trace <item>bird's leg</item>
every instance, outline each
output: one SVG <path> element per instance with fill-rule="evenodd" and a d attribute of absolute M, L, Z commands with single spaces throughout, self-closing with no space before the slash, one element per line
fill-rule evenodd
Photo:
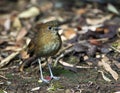
<path fill-rule="evenodd" d="M 48 61 L 48 66 L 50 73 L 50 77 L 56 80 L 59 80 L 61 78 L 59 77 L 54 76 L 51 68 L 51 65 Z"/>
<path fill-rule="evenodd" d="M 41 60 L 38 58 L 39 67 L 40 71 L 41 80 L 46 83 L 49 83 L 49 80 L 44 79 L 43 74 L 41 63 Z"/>

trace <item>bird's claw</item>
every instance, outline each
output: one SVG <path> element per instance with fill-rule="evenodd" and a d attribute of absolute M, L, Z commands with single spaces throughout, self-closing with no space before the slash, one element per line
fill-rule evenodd
<path fill-rule="evenodd" d="M 41 82 L 48 83 L 51 81 L 46 79 L 42 78 L 44 79 L 40 79 L 39 82 L 40 82 L 43 83 Z M 60 78 L 61 77 L 51 76 L 51 79 L 59 80 Z"/>
<path fill-rule="evenodd" d="M 44 79 L 40 79 L 40 81 L 45 83 L 49 83 L 50 80 Z"/>
<path fill-rule="evenodd" d="M 61 79 L 60 78 L 60 77 L 53 76 L 50 78 L 57 80 Z"/>

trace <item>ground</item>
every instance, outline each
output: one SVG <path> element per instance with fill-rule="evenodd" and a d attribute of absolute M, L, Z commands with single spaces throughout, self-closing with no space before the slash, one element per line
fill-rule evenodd
<path fill-rule="evenodd" d="M 112 93 L 119 90 L 120 88 L 119 83 L 120 79 L 116 82 L 115 80 L 111 78 L 112 80 L 112 82 L 108 82 L 103 79 L 101 75 L 96 68 L 82 69 L 78 69 L 78 71 L 77 72 L 73 72 L 63 68 L 64 67 L 57 67 L 53 69 L 53 71 L 55 75 L 60 77 L 60 80 L 52 80 L 49 84 L 43 83 L 38 82 L 39 78 L 39 71 L 37 71 L 33 72 L 31 68 L 26 69 L 24 72 L 18 72 L 18 68 L 15 66 L 8 68 L 1 70 L 0 75 L 2 75 L 6 77 L 7 78 L 1 78 L 1 85 L 0 87 L 1 91 L 6 91 L 9 93 L 62 93 L 83 93 Z M 47 76 L 49 75 L 48 70 L 46 66 L 44 69 L 44 75 Z M 41 88 L 33 91 L 30 90 L 40 87 Z M 5 92 L 0 92 L 0 93 L 4 93 Z"/>
<path fill-rule="evenodd" d="M 119 15 L 120 7 L 119 9 L 120 1 L 118 0 L 86 0 L 1 0 L 0 3 L 0 93 L 120 93 L 120 13 Z M 21 64 L 25 60 L 30 58 L 27 53 L 25 48 L 30 40 L 35 37 L 37 25 L 35 24 L 39 24 L 47 22 L 53 20 L 57 20 L 61 29 L 63 29 L 59 31 L 62 41 L 62 47 L 59 53 L 53 57 L 52 69 L 55 76 L 60 77 L 60 80 L 51 80 L 48 84 L 40 82 L 40 76 L 38 63 L 33 62 L 33 64 L 27 68 L 21 73 L 19 69 Z M 50 79 L 49 74 L 48 68 L 46 65 L 43 69 L 44 73 L 46 79 Z M 54 63 L 57 58 L 61 57 L 61 54 L 63 54 L 62 58 L 59 61 L 54 68 Z M 80 66 L 84 68 L 76 67 Z"/>

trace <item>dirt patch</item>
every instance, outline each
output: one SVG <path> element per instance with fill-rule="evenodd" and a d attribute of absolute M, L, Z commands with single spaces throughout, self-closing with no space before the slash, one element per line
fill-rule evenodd
<path fill-rule="evenodd" d="M 28 72 L 24 72 L 22 73 L 17 71 L 18 68 L 16 67 L 14 68 L 7 68 L 6 70 L 0 71 L 0 75 L 3 76 L 4 76 L 8 79 L 2 78 L 1 77 L 0 84 L 0 90 L 3 91 L 3 90 L 8 92 L 11 93 L 62 93 L 81 93 L 79 92 L 86 93 L 111 93 L 119 90 L 120 88 L 119 79 L 117 82 L 112 79 L 112 82 L 109 82 L 109 83 L 104 80 L 103 79 L 100 73 L 95 69 L 79 69 L 76 73 L 65 69 L 63 67 L 55 68 L 54 67 L 53 71 L 55 75 L 60 77 L 60 80 L 56 81 L 57 80 L 52 80 L 49 84 L 41 83 L 38 82 L 39 78 L 39 71 L 35 72 L 32 72 L 32 70 L 25 70 Z M 49 73 L 48 74 L 48 69 L 44 68 L 45 75 L 47 76 Z M 31 90 L 35 88 L 39 88 L 37 90 L 31 91 Z M 0 92 L 3 93 L 5 92 Z"/>

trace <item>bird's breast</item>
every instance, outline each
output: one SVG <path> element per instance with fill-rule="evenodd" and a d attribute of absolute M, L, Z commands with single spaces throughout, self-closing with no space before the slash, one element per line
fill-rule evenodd
<path fill-rule="evenodd" d="M 49 34 L 47 35 L 49 36 L 45 36 L 48 34 L 44 34 L 46 35 L 42 35 L 44 36 L 40 39 L 38 41 L 39 44 L 36 45 L 39 45 L 35 47 L 37 47 L 36 50 L 37 48 L 36 53 L 36 54 L 41 57 L 53 56 L 54 55 L 58 52 L 61 46 L 61 42 L 62 44 L 61 39 L 59 35 Z"/>

